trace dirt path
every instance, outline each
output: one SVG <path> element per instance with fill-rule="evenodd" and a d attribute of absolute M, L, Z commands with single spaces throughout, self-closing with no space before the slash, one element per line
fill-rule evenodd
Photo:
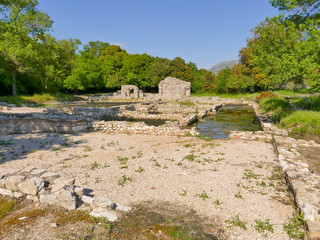
<path fill-rule="evenodd" d="M 295 213 L 281 175 L 276 155 L 271 144 L 260 141 L 228 140 L 215 140 L 207 142 L 198 138 L 184 137 L 133 135 L 120 134 L 110 135 L 102 133 L 87 133 L 80 135 L 41 134 L 17 135 L 0 137 L 1 160 L 0 168 L 21 169 L 29 165 L 58 172 L 63 176 L 72 176 L 76 178 L 76 184 L 88 189 L 94 189 L 93 194 L 104 193 L 113 201 L 132 206 L 143 206 L 149 209 L 155 209 L 159 208 L 185 213 L 193 211 L 202 219 L 203 223 L 212 234 L 222 230 L 225 239 L 289 239 L 283 227 Z M 255 228 L 257 220 L 264 222 L 268 219 L 273 226 L 274 233 L 266 231 L 259 233 Z M 245 221 L 247 230 L 234 226 L 240 223 Z"/>

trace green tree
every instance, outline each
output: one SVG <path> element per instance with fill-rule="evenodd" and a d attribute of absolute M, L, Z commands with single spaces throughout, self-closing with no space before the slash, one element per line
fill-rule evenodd
<path fill-rule="evenodd" d="M 33 45 L 37 42 L 46 31 L 51 27 L 52 23 L 48 15 L 40 11 L 35 7 L 39 4 L 37 0 L 4 0 L 0 5 L 0 53 L 4 59 L 7 72 L 10 72 L 11 76 L 10 82 L 12 86 L 12 92 L 15 97 L 17 94 L 17 74 L 27 72 L 33 67 L 29 64 L 35 56 Z"/>
<path fill-rule="evenodd" d="M 282 11 L 286 11 L 290 14 L 290 18 L 295 21 L 299 23 L 300 23 L 308 19 L 320 19 L 320 0 L 270 0 L 270 3 L 275 7 Z"/>
<path fill-rule="evenodd" d="M 109 43 L 105 43 L 98 41 L 91 41 L 85 45 L 83 50 L 80 53 L 76 60 L 76 67 L 72 69 L 71 73 L 66 79 L 64 86 L 69 89 L 77 91 L 77 90 L 81 90 L 92 89 L 99 90 L 103 88 L 105 84 L 103 80 L 101 63 L 99 60 L 102 51 L 109 46 Z"/>

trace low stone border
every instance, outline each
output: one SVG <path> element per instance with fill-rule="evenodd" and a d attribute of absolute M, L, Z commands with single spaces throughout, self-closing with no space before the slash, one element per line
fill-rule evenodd
<path fill-rule="evenodd" d="M 44 169 L 37 169 L 32 166 L 30 166 L 20 171 L 4 169 L 0 169 L 0 194 L 6 196 L 18 198 L 25 196 L 27 199 L 47 205 L 58 205 L 69 210 L 74 210 L 80 207 L 81 208 L 90 211 L 90 215 L 96 217 L 104 217 L 111 221 L 116 221 L 123 215 L 122 212 L 127 212 L 132 211 L 130 207 L 119 204 L 113 202 L 105 196 L 96 196 L 86 193 L 85 189 L 75 185 L 75 179 L 62 177 L 58 173 L 48 172 Z"/>
<path fill-rule="evenodd" d="M 136 122 L 114 121 L 97 121 L 92 123 L 94 131 L 100 131 L 108 133 L 117 133 L 140 134 L 146 134 L 159 135 L 182 136 L 190 135 L 193 136 L 197 136 L 198 134 L 194 127 L 187 129 L 181 129 L 178 122 L 171 122 L 169 121 L 164 124 L 157 127 L 155 126 L 149 126 L 142 122 Z"/>

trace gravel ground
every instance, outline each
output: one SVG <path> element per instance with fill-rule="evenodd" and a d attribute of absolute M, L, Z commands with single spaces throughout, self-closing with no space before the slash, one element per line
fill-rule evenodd
<path fill-rule="evenodd" d="M 287 191 L 286 185 L 277 178 L 279 164 L 276 155 L 271 144 L 260 141 L 230 140 L 218 140 L 206 141 L 192 137 L 180 137 L 117 134 L 113 135 L 95 132 L 76 135 L 62 134 L 33 134 L 4 136 L 0 137 L 0 168 L 21 169 L 29 165 L 58 172 L 63 176 L 72 176 L 76 178 L 76 184 L 88 189 L 92 189 L 94 194 L 105 194 L 113 201 L 131 206 L 144 206 L 150 208 L 165 207 L 187 212 L 194 211 L 203 219 L 203 223 L 212 225 L 212 232 L 223 230 L 227 239 L 289 239 L 283 227 L 295 213 Z M 266 231 L 259 233 L 255 228 L 256 224 L 255 220 L 264 221 L 268 218 L 273 225 L 274 233 Z M 247 231 L 225 221 L 236 219 L 236 215 L 246 223 Z"/>

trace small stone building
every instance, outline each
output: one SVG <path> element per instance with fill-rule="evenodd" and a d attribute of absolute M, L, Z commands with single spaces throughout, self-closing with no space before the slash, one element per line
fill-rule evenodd
<path fill-rule="evenodd" d="M 179 79 L 171 77 L 167 77 L 166 79 L 162 80 L 159 84 L 159 97 L 168 98 L 173 98 L 190 97 L 191 93 L 191 83 L 189 82 L 183 81 Z"/>
<path fill-rule="evenodd" d="M 143 93 L 137 86 L 133 85 L 122 85 L 121 88 L 121 97 L 127 98 L 133 96 L 135 98 L 143 97 Z"/>

